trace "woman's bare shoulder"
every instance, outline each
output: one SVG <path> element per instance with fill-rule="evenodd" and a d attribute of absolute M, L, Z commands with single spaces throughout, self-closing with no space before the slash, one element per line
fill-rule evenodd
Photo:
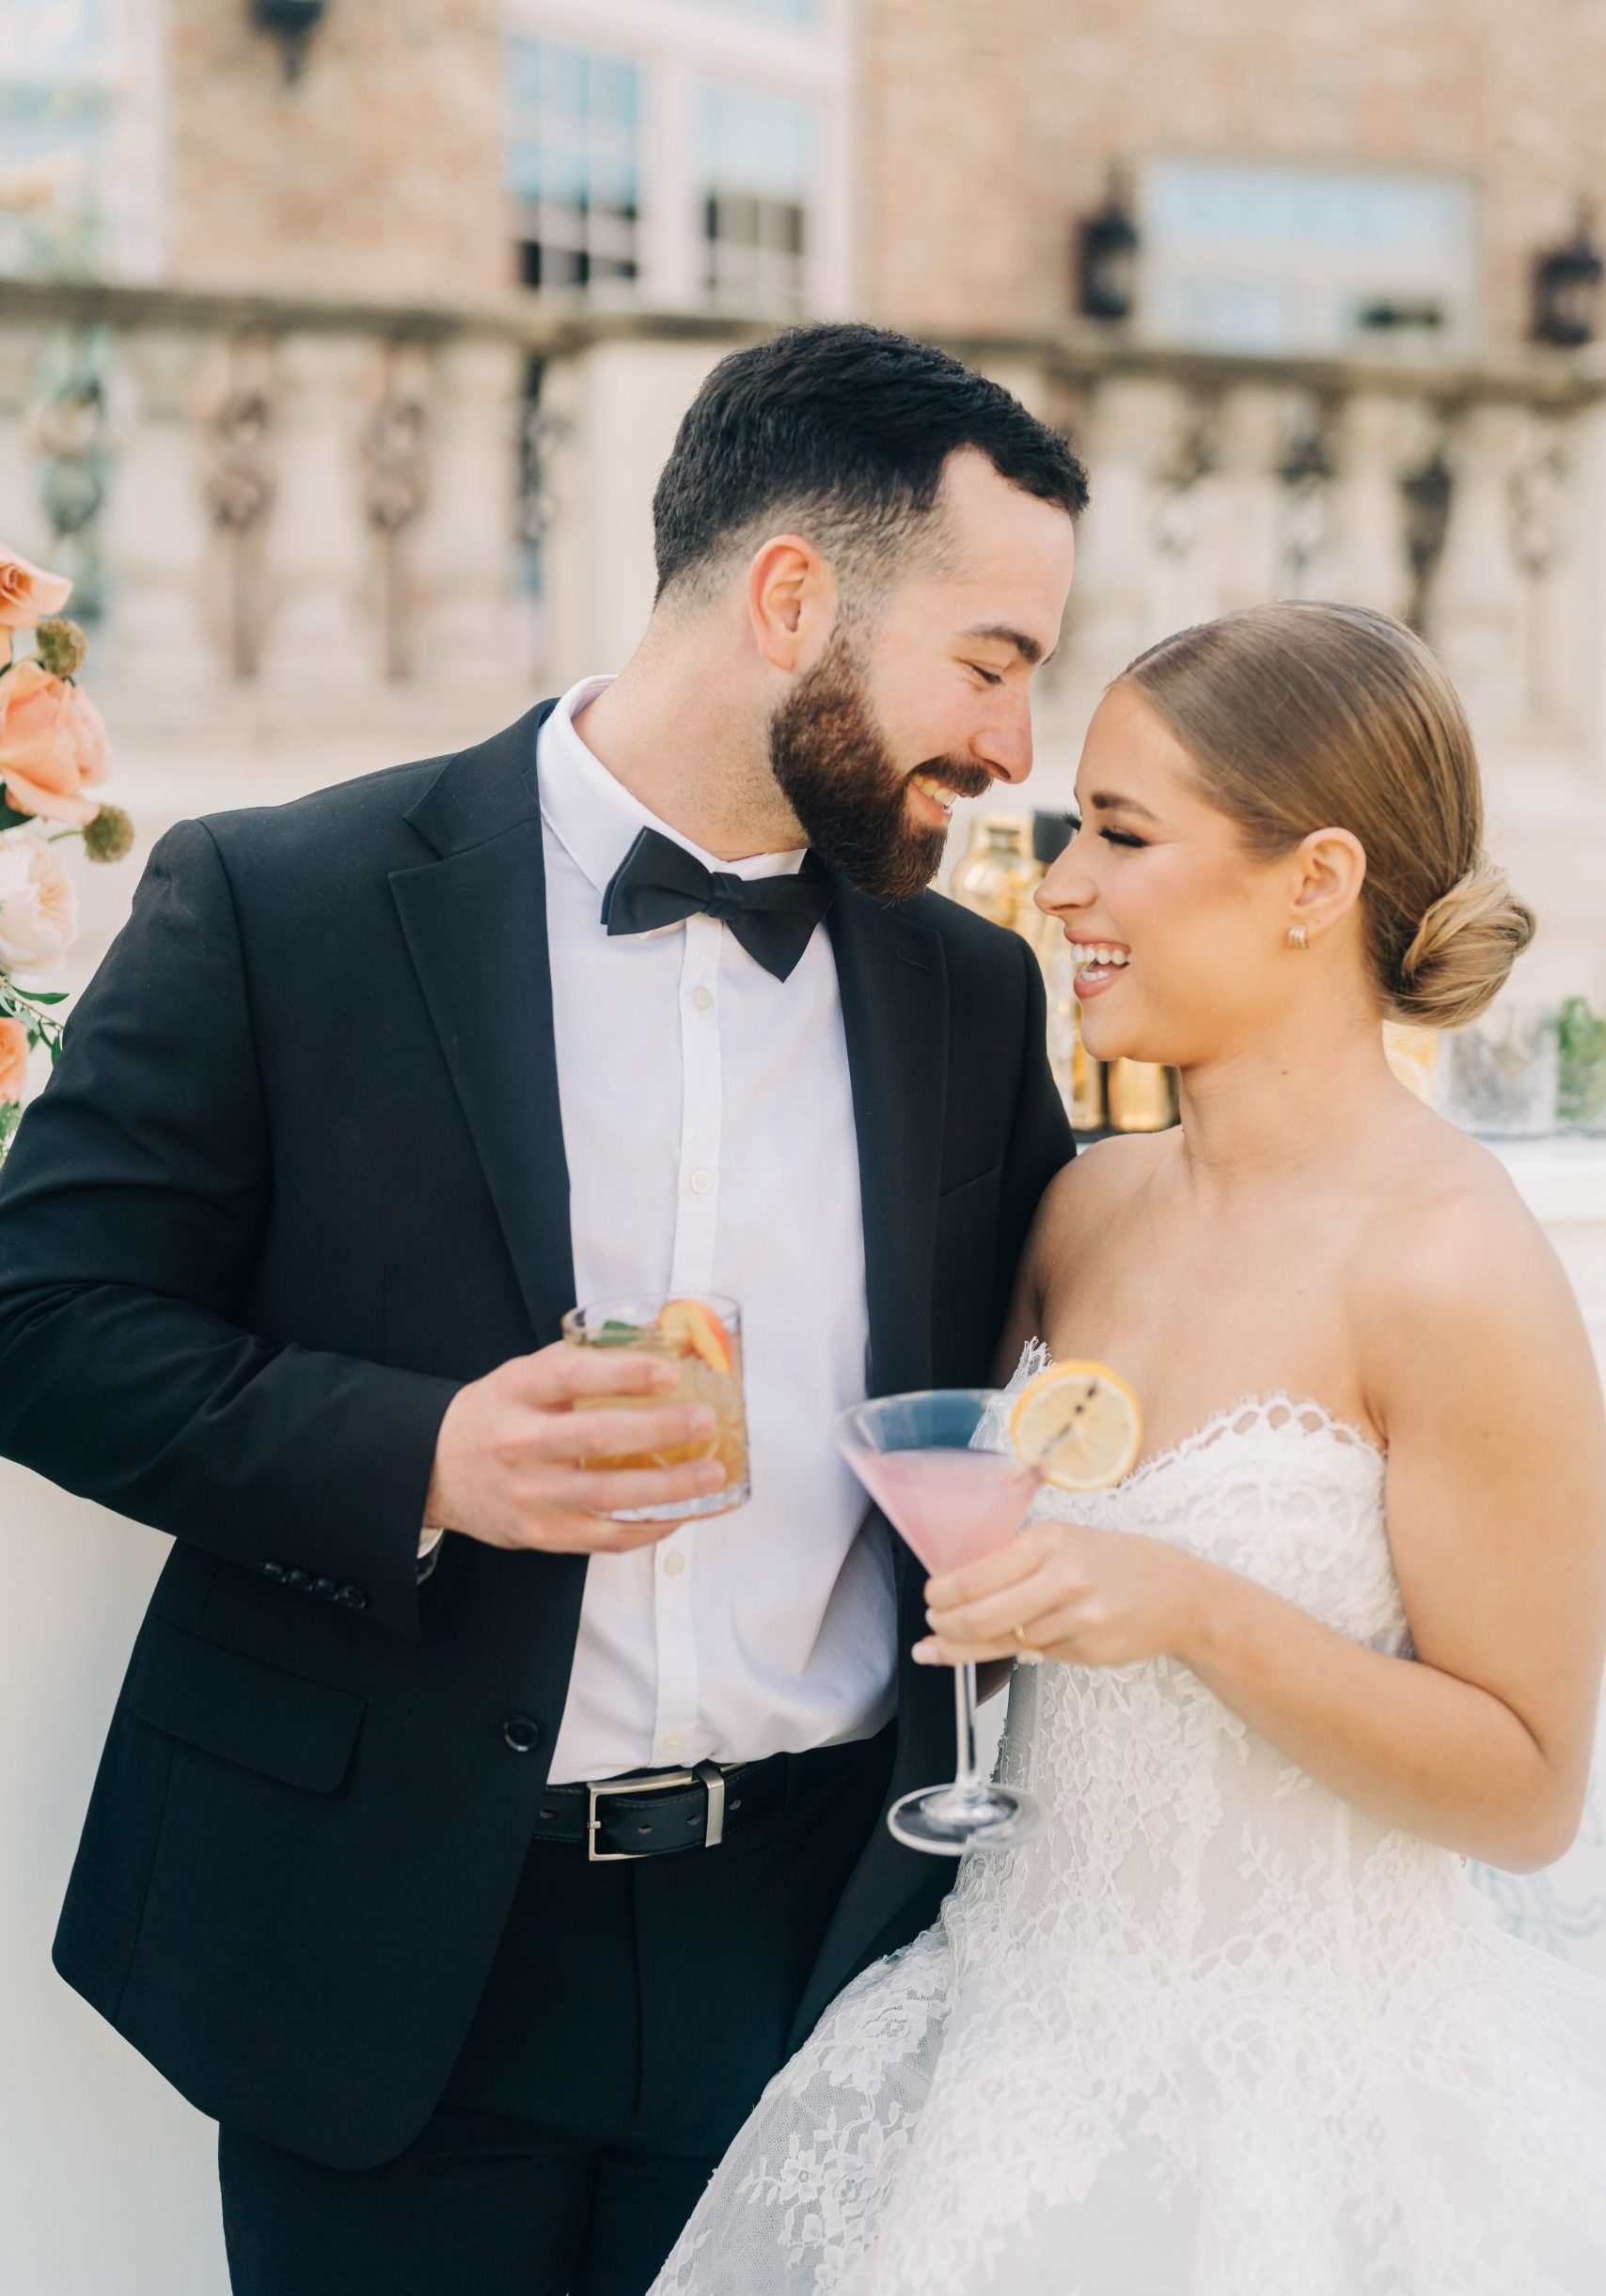
<path fill-rule="evenodd" d="M 1047 1250 L 1054 1253 L 1102 1228 L 1131 1203 L 1163 1163 L 1177 1153 L 1174 1134 L 1111 1136 L 1082 1147 L 1048 1186 L 1038 1215 L 1037 1235 Z"/>
<path fill-rule="evenodd" d="M 1480 1381 L 1497 1382 L 1518 1356 L 1543 1356 L 1551 1376 L 1575 1393 L 1594 1381 L 1593 1358 L 1580 1307 L 1556 1252 L 1499 1156 L 1437 1116 L 1418 1133 L 1362 1229 L 1352 1274 L 1355 1326 L 1381 1424 L 1427 1389 L 1474 1391 Z"/>

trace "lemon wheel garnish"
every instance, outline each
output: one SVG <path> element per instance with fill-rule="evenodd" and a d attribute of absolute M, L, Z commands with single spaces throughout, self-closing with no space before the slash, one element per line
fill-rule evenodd
<path fill-rule="evenodd" d="M 1130 1472 L 1139 1456 L 1142 1439 L 1142 1410 L 1135 1392 L 1123 1377 L 1099 1361 L 1085 1360 L 1055 1363 L 1030 1381 L 1014 1401 L 1010 1420 L 1011 1442 L 1017 1455 L 1036 1465 L 1048 1484 L 1067 1491 L 1091 1491 L 1116 1484 Z"/>

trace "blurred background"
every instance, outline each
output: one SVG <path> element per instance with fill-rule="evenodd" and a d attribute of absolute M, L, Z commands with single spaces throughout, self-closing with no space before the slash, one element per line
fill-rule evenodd
<path fill-rule="evenodd" d="M 1270 595 L 1344 596 L 1407 616 L 1440 652 L 1464 693 L 1485 761 L 1492 849 L 1541 916 L 1541 936 L 1482 1030 L 1397 1051 L 1441 1104 L 1488 1134 L 1557 1245 L 1606 1351 L 1606 322 L 1595 199 L 1606 185 L 1606 0 L 0 0 L 0 535 L 32 559 L 70 575 L 139 851 L 119 869 L 78 871 L 85 918 L 68 984 L 87 977 L 120 920 L 150 842 L 183 814 L 264 801 L 477 739 L 580 675 L 622 662 L 652 601 L 650 491 L 683 409 L 715 358 L 795 317 L 861 316 L 940 341 L 1071 432 L 1094 479 L 1065 638 L 1036 703 L 1038 768 L 1011 817 L 962 819 L 953 849 L 966 897 L 1015 915 L 1075 767 L 1081 731 L 1105 680 L 1166 630 Z M 45 1972 L 46 1943 L 118 1676 L 164 1544 L 0 1467 L 11 1611 L 0 1812 L 15 1886 L 0 1902 L 6 2072 L 0 2140 L 0 2275 L 16 2296 L 223 2296 L 207 2130 Z M 1593 1814 L 1582 1845 L 1549 1877 L 1495 1888 L 1510 1919 L 1547 1944 L 1606 1967 L 1606 1834 Z M 1055 1055 L 1088 1123 L 1166 1121 L 1164 1079 L 1094 1076 L 1079 1061 L 1061 993 Z"/>

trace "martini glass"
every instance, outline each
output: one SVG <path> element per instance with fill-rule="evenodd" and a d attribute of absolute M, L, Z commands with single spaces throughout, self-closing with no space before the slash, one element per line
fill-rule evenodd
<path fill-rule="evenodd" d="M 923 1392 L 869 1401 L 841 1413 L 834 1427 L 839 1447 L 872 1497 L 929 1572 L 952 1570 L 1010 1543 L 1041 1480 L 1036 1468 L 1009 1450 L 976 1449 L 973 1441 L 996 1393 L 969 1389 Z M 949 1785 L 914 1791 L 896 1801 L 887 1820 L 893 1836 L 910 1848 L 938 1855 L 1013 1847 L 1035 1832 L 1043 1812 L 1031 1794 L 983 1779 L 976 1763 L 976 1677 L 973 1664 L 954 1669 L 958 1753 L 956 1778 Z"/>

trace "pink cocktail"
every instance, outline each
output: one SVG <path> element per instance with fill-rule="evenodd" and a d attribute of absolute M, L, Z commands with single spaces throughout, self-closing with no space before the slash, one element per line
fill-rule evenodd
<path fill-rule="evenodd" d="M 866 1489 L 929 1572 L 941 1574 L 1007 1545 L 1018 1528 L 1040 1480 L 1036 1469 L 1015 1454 L 1004 1436 L 990 1446 L 983 1440 L 995 1393 L 983 1390 L 938 1390 L 877 1399 L 843 1412 L 836 1422 L 836 1440 Z M 889 1830 L 906 1846 L 939 1854 L 1013 1846 L 1036 1831 L 1041 1808 L 1026 1791 L 982 1780 L 975 1760 L 975 1666 L 955 1668 L 958 1772 L 951 1785 L 904 1794 L 888 1814 Z"/>
<path fill-rule="evenodd" d="M 1036 1470 L 1011 1453 L 913 1449 L 881 1454 L 861 1451 L 852 1461 L 864 1486 L 930 1573 L 942 1574 L 1010 1543 L 1038 1486 Z"/>

